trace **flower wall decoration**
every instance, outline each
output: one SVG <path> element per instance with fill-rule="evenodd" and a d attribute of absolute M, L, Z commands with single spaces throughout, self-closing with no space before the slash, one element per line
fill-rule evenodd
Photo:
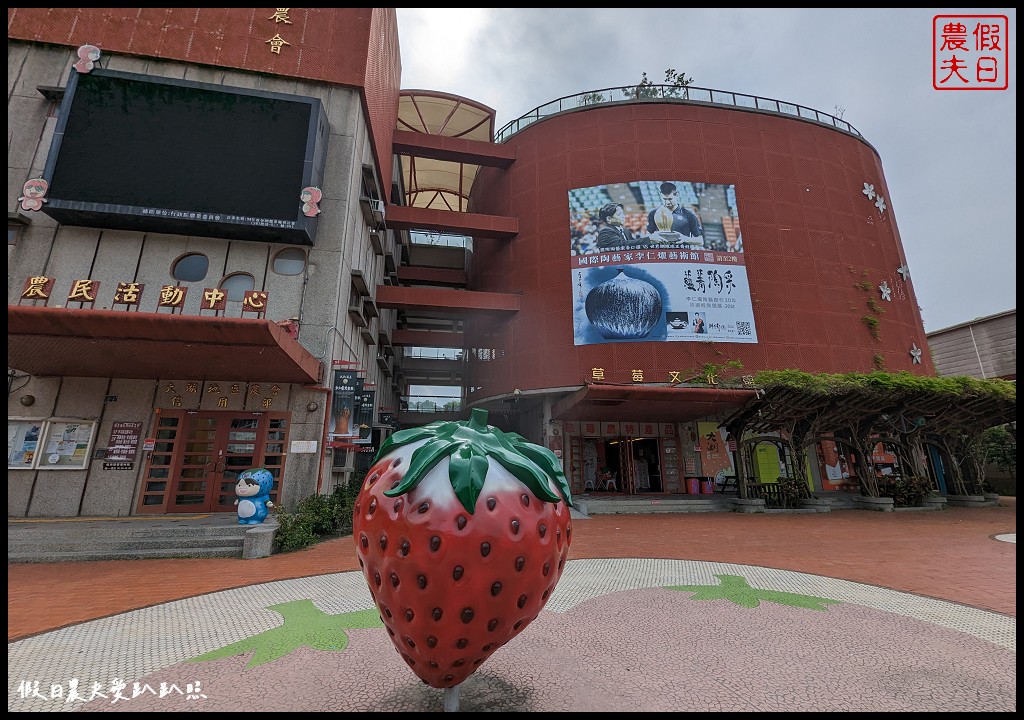
<path fill-rule="evenodd" d="M 891 296 L 892 290 L 888 284 L 887 281 L 883 281 L 878 287 L 881 294 L 883 300 L 891 302 Z"/>
<path fill-rule="evenodd" d="M 912 358 L 912 364 L 921 364 L 922 350 L 916 346 L 916 343 L 913 343 L 911 348 L 909 352 Z"/>

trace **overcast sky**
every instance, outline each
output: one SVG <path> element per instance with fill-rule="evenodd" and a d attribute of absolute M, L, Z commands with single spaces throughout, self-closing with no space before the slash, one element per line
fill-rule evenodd
<path fill-rule="evenodd" d="M 885 199 L 898 226 L 927 332 L 1016 307 L 1016 22 L 1014 9 L 772 9 L 433 9 L 397 9 L 402 60 L 402 88 L 444 91 L 472 99 L 496 109 L 498 127 L 554 99 L 591 90 L 638 83 L 644 71 L 652 82 L 661 83 L 668 67 L 694 79 L 694 86 L 772 98 L 843 116 L 878 151 L 890 196 Z M 939 91 L 932 88 L 932 21 L 936 15 L 1006 15 L 1009 19 L 1008 91 Z"/>

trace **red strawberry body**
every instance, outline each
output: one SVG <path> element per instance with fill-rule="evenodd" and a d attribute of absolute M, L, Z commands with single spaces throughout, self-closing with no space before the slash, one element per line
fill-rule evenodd
<path fill-rule="evenodd" d="M 437 688 L 456 687 L 488 658 L 537 617 L 561 576 L 571 541 L 569 501 L 563 477 L 553 477 L 546 462 L 540 474 L 546 484 L 539 496 L 493 456 L 479 455 L 464 449 L 444 454 L 425 470 L 419 459 L 442 442 L 428 433 L 418 436 L 407 430 L 415 438 L 406 444 L 385 447 L 364 481 L 354 512 L 354 537 L 361 566 L 390 637 L 407 664 L 426 683 Z M 528 457 L 518 456 L 537 469 L 531 459 L 544 449 L 485 425 L 490 433 L 513 439 Z M 468 475 L 482 481 L 473 502 L 468 502 Z M 417 480 L 404 493 L 400 491 L 409 471 L 417 473 Z M 453 442 L 470 437 L 467 428 L 457 428 Z M 458 465 L 473 471 L 456 478 Z"/>

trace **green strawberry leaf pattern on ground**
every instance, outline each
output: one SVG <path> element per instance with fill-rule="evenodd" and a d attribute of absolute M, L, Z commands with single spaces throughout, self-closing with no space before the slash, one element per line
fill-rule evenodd
<path fill-rule="evenodd" d="M 349 641 L 346 630 L 383 627 L 377 608 L 328 616 L 307 599 L 302 599 L 267 607 L 279 614 L 285 619 L 282 625 L 254 636 L 193 658 L 188 662 L 202 662 L 230 657 L 251 652 L 252 656 L 246 665 L 247 670 L 283 657 L 303 646 L 318 650 L 340 652 L 346 648 Z"/>
<path fill-rule="evenodd" d="M 742 607 L 755 608 L 763 601 L 794 607 L 820 611 L 826 611 L 827 604 L 837 604 L 841 601 L 831 599 L 785 592 L 752 588 L 742 576 L 728 575 L 714 575 L 721 581 L 721 585 L 713 586 L 686 585 L 666 586 L 666 589 L 691 592 L 695 593 L 691 599 L 698 600 L 709 600 L 724 599 Z"/>
<path fill-rule="evenodd" d="M 559 468 L 556 476 L 551 468 L 558 464 L 555 456 L 539 464 L 534 459 L 541 456 L 536 450 L 550 452 L 538 446 L 525 447 L 521 436 L 504 432 L 487 424 L 488 411 L 480 408 L 474 408 L 469 421 L 439 422 L 393 434 L 382 445 L 375 459 L 379 460 L 394 448 L 424 439 L 428 441 L 413 452 L 408 469 L 397 486 L 382 493 L 388 497 L 396 497 L 411 491 L 444 457 L 449 457 L 449 479 L 456 495 L 466 511 L 473 515 L 492 458 L 528 488 L 534 496 L 546 502 L 557 503 L 564 499 L 550 489 L 548 481 L 550 475 L 561 491 L 567 504 L 571 505 L 567 486 Z"/>

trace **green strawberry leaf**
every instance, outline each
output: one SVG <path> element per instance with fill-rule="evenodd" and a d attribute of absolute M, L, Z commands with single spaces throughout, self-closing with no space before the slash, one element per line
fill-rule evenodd
<path fill-rule="evenodd" d="M 463 506 L 472 514 L 483 487 L 484 481 L 489 469 L 489 461 L 487 457 L 476 453 L 470 448 L 462 447 L 458 452 L 451 456 L 450 462 L 449 475 L 452 487 Z"/>
<path fill-rule="evenodd" d="M 384 492 L 387 497 L 394 497 L 403 494 L 417 486 L 422 479 L 441 459 L 450 455 L 459 449 L 459 445 L 441 437 L 435 437 L 414 451 L 410 461 L 410 465 L 399 484 L 394 488 Z"/>
<path fill-rule="evenodd" d="M 550 490 L 546 476 L 537 465 L 517 452 L 503 451 L 499 453 L 494 453 L 493 457 L 508 471 L 531 490 L 535 496 L 545 501 L 555 503 L 562 501 L 561 497 Z"/>
<path fill-rule="evenodd" d="M 444 433 L 447 428 L 443 426 L 455 424 L 451 422 L 438 421 L 424 426 L 399 431 L 391 435 L 383 442 L 374 459 L 374 463 L 393 449 L 425 438 Z"/>
<path fill-rule="evenodd" d="M 554 480 L 565 501 L 570 507 L 574 507 L 571 496 L 570 486 L 561 468 L 561 462 L 553 452 L 542 446 L 530 442 L 518 434 L 509 432 L 507 435 L 515 449 L 546 471 Z"/>
<path fill-rule="evenodd" d="M 744 577 L 731 575 L 715 575 L 722 583 L 717 586 L 705 586 L 689 585 L 667 586 L 667 589 L 696 593 L 690 599 L 699 600 L 709 600 L 724 599 L 742 607 L 757 608 L 762 601 L 826 612 L 826 605 L 839 603 L 840 601 L 819 597 L 750 587 Z"/>
<path fill-rule="evenodd" d="M 476 407 L 468 422 L 439 422 L 395 433 L 382 444 L 377 460 L 396 448 L 426 439 L 428 440 L 413 452 L 409 466 L 397 486 L 383 492 L 385 496 L 394 497 L 409 492 L 445 457 L 449 457 L 449 480 L 456 495 L 465 509 L 473 514 L 490 466 L 490 459 L 494 459 L 528 488 L 540 500 L 555 503 L 565 500 L 571 506 L 568 486 L 554 455 L 542 447 L 530 444 L 517 434 L 507 434 L 487 424 L 487 411 Z M 562 491 L 563 498 L 549 488 L 549 476 Z"/>
<path fill-rule="evenodd" d="M 308 647 L 319 650 L 341 652 L 348 646 L 349 638 L 345 631 L 353 629 L 383 627 L 377 608 L 333 615 L 328 615 L 315 606 L 309 599 L 302 599 L 275 605 L 268 607 L 283 617 L 283 624 L 259 634 L 192 658 L 189 662 L 202 662 L 251 653 L 245 669 L 252 668 L 272 661 L 289 654 L 301 647 Z"/>

